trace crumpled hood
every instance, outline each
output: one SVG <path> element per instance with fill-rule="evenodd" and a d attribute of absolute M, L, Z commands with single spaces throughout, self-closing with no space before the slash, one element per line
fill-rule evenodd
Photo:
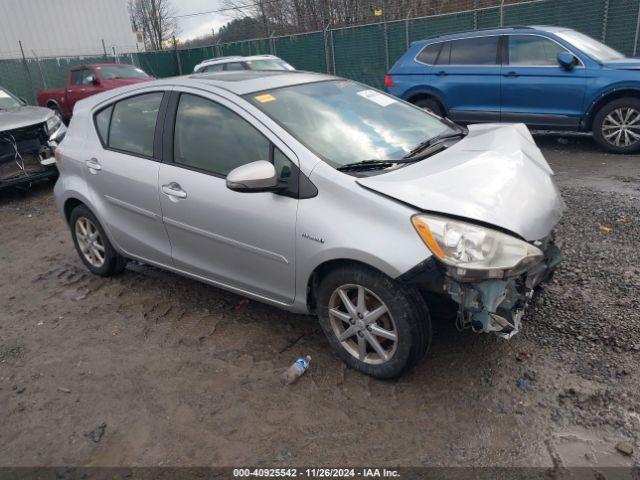
<path fill-rule="evenodd" d="M 553 173 L 524 124 L 485 124 L 469 126 L 469 133 L 465 138 L 444 151 L 427 159 L 389 173 L 356 180 L 360 185 L 416 207 L 421 210 L 467 218 L 500 227 L 517 234 L 529 241 L 539 240 L 547 236 L 558 222 L 564 209 L 564 203 L 552 178 Z"/>
<path fill-rule="evenodd" d="M 41 107 L 29 106 L 24 106 L 19 108 L 4 110 L 0 110 L 0 132 L 29 126 L 40 123 L 44 123 L 54 113 L 50 109 Z"/>
<path fill-rule="evenodd" d="M 615 69 L 630 70 L 635 70 L 640 69 L 640 59 L 636 59 L 628 58 L 629 59 L 615 60 L 603 62 L 602 61 L 602 65 L 607 68 Z"/>

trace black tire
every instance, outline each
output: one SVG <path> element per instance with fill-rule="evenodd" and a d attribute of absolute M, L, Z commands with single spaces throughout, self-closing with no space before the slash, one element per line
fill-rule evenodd
<path fill-rule="evenodd" d="M 415 366 L 425 355 L 431 343 L 431 322 L 428 309 L 420 293 L 412 287 L 400 284 L 377 270 L 359 265 L 353 265 L 338 268 L 330 272 L 321 280 L 317 293 L 319 322 L 333 350 L 349 367 L 377 378 L 386 379 L 396 377 Z M 350 352 L 345 345 L 349 344 L 356 348 L 360 333 L 343 342 L 339 340 L 329 315 L 330 302 L 337 289 L 346 285 L 359 285 L 375 295 L 367 298 L 382 301 L 390 314 L 380 317 L 382 321 L 393 322 L 394 330 L 397 338 L 393 352 L 386 361 L 382 361 L 371 345 L 367 343 L 368 356 L 378 357 L 379 364 L 366 363 Z M 382 344 L 391 342 L 381 337 L 376 337 Z M 348 329 L 350 323 L 341 324 Z M 334 317 L 334 322 L 341 322 Z"/>
<path fill-rule="evenodd" d="M 436 100 L 429 98 L 423 98 L 413 102 L 417 106 L 430 112 L 440 117 L 444 117 L 444 112 L 442 107 Z"/>
<path fill-rule="evenodd" d="M 607 127 L 611 127 L 610 123 L 605 124 L 607 118 L 610 114 L 618 120 L 618 114 L 615 112 L 618 110 L 624 114 L 631 109 L 640 114 L 640 99 L 629 97 L 624 97 L 610 102 L 599 109 L 594 118 L 592 129 L 594 139 L 599 146 L 610 152 L 620 154 L 633 154 L 640 151 L 640 138 L 628 145 L 624 145 L 624 135 L 620 140 L 621 145 L 616 145 L 605 138 L 604 130 L 612 134 L 615 130 Z M 628 130 L 634 134 L 640 135 L 640 119 Z M 637 114 L 633 114 L 630 120 L 635 118 Z M 634 138 L 630 136 L 627 138 Z"/>
<path fill-rule="evenodd" d="M 84 205 L 78 205 L 71 213 L 69 221 L 72 237 L 75 247 L 80 258 L 87 268 L 94 274 L 105 277 L 115 275 L 122 272 L 129 261 L 117 253 L 111 244 L 103 228 L 93 213 Z M 78 239 L 76 226 L 81 219 L 87 219 L 94 225 L 99 235 L 101 241 L 101 245 L 104 249 L 104 261 L 99 267 L 91 263 L 83 252 Z"/>

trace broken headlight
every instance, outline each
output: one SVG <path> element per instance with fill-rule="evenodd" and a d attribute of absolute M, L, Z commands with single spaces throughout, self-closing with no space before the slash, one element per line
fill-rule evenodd
<path fill-rule="evenodd" d="M 543 252 L 535 246 L 512 236 L 486 227 L 442 217 L 420 214 L 412 216 L 412 222 L 418 233 L 431 252 L 449 268 L 449 272 L 455 277 L 479 279 L 484 278 L 501 278 L 522 273 L 543 259 Z"/>
<path fill-rule="evenodd" d="M 51 135 L 57 131 L 60 127 L 62 123 L 61 119 L 58 116 L 54 114 L 47 119 L 46 124 L 48 135 Z"/>

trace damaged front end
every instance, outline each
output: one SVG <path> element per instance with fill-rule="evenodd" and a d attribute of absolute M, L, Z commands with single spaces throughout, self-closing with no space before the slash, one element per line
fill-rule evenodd
<path fill-rule="evenodd" d="M 552 234 L 539 241 L 529 242 L 508 233 L 489 227 L 437 216 L 422 214 L 413 217 L 414 226 L 425 243 L 433 253 L 433 257 L 413 271 L 404 275 L 402 279 L 418 285 L 428 291 L 446 295 L 457 304 L 456 326 L 461 330 L 468 329 L 478 332 L 492 332 L 509 339 L 518 332 L 521 319 L 536 287 L 550 279 L 561 260 L 560 249 L 554 244 Z"/>
<path fill-rule="evenodd" d="M 543 260 L 524 273 L 516 277 L 475 282 L 464 282 L 449 276 L 445 277 L 442 286 L 443 290 L 459 305 L 456 320 L 456 327 L 461 330 L 469 328 L 476 332 L 491 332 L 508 339 L 519 332 L 521 318 L 525 312 L 528 303 L 533 296 L 535 288 L 549 280 L 562 257 L 559 249 L 551 240 L 547 240 Z"/>
<path fill-rule="evenodd" d="M 57 145 L 63 139 L 67 128 L 53 115 L 49 121 L 0 131 L 0 189 L 12 186 L 30 184 L 36 181 L 52 177 L 57 174 L 54 152 Z"/>

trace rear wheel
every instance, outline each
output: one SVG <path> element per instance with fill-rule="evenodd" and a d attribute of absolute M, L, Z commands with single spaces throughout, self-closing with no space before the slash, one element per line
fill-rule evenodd
<path fill-rule="evenodd" d="M 417 106 L 434 114 L 441 117 L 445 114 L 440 104 L 436 100 L 429 98 L 423 98 L 413 102 Z"/>
<path fill-rule="evenodd" d="M 424 355 L 429 347 L 431 336 L 431 325 L 428 310 L 420 294 L 412 288 L 397 284 L 394 280 L 375 270 L 362 266 L 336 268 L 321 281 L 318 292 L 318 314 L 321 325 L 334 351 L 348 366 L 366 374 L 379 378 L 394 378 L 414 366 Z"/>
<path fill-rule="evenodd" d="M 70 216 L 70 226 L 75 247 L 82 261 L 92 273 L 102 276 L 110 276 L 122 272 L 126 266 L 127 262 L 125 258 L 118 254 L 110 243 L 101 225 L 91 211 L 84 205 L 78 205 L 72 212 Z"/>
<path fill-rule="evenodd" d="M 637 153 L 640 149 L 640 100 L 629 97 L 615 100 L 603 106 L 597 113 L 594 119 L 592 130 L 595 141 L 602 147 L 611 152 L 625 154 Z"/>

